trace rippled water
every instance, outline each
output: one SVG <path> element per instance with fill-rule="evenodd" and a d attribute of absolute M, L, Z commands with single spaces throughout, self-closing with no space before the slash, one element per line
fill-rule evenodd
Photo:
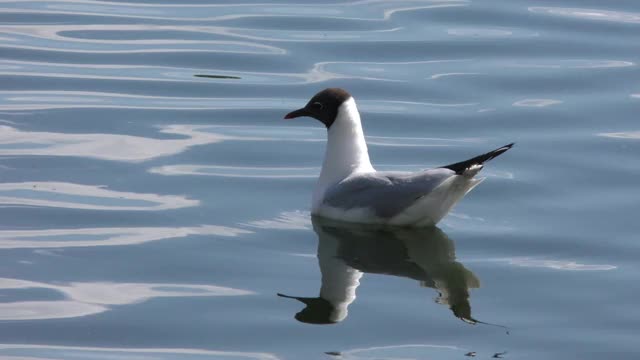
<path fill-rule="evenodd" d="M 4 359 L 461 359 L 465 358 L 566 359 L 637 358 L 640 313 L 637 309 L 638 240 L 640 130 L 637 119 L 640 107 L 640 4 L 636 1 L 420 0 L 289 3 L 179 1 L 2 1 L 0 7 L 0 355 Z M 311 219 L 307 208 L 323 154 L 325 130 L 312 120 L 281 121 L 284 114 L 303 105 L 318 89 L 339 85 L 354 94 L 361 110 L 373 160 L 378 169 L 407 170 L 452 163 L 515 140 L 517 147 L 485 167 L 486 180 L 434 229 L 392 231 L 342 226 Z M 317 294 L 332 294 L 333 306 Z"/>

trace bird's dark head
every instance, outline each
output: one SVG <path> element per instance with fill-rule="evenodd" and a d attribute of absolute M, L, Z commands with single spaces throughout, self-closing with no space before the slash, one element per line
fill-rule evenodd
<path fill-rule="evenodd" d="M 338 115 L 339 108 L 343 103 L 351 98 L 351 95 L 346 91 L 340 88 L 327 88 L 314 95 L 308 103 L 302 108 L 289 113 L 283 118 L 290 119 L 305 116 L 314 118 L 322 122 L 329 129 Z"/>
<path fill-rule="evenodd" d="M 320 297 L 313 298 L 307 297 L 296 297 L 278 293 L 277 295 L 284 298 L 288 298 L 297 300 L 305 304 L 307 306 L 295 315 L 295 319 L 303 323 L 323 325 L 324 324 L 333 324 L 341 320 L 334 319 L 335 315 L 335 308 L 329 301 Z"/>

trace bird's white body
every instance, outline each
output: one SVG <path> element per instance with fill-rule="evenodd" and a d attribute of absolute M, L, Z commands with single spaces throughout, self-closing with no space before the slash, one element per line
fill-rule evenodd
<path fill-rule="evenodd" d="M 482 165 L 470 168 L 461 175 L 447 169 L 437 169 L 418 172 L 414 181 L 411 174 L 391 174 L 377 172 L 371 164 L 358 110 L 352 97 L 340 105 L 335 120 L 328 130 L 328 138 L 323 166 L 313 196 L 311 213 L 315 215 L 350 222 L 383 224 L 405 226 L 431 226 L 440 221 L 463 196 L 483 180 L 472 178 L 481 169 Z M 381 216 L 379 207 L 384 206 L 385 201 L 399 210 L 388 216 Z M 357 202 L 348 198 L 357 192 L 359 197 Z M 425 191 L 425 186 L 420 186 L 420 180 L 432 187 Z M 428 171 L 433 172 L 438 181 L 434 181 Z M 410 191 L 403 184 L 411 182 Z M 415 190 L 414 198 L 406 192 Z M 399 180 L 403 181 L 401 185 L 396 185 Z M 401 205 L 398 198 L 403 198 Z M 394 196 L 396 189 L 398 196 Z M 381 198 L 383 191 L 385 198 Z"/>

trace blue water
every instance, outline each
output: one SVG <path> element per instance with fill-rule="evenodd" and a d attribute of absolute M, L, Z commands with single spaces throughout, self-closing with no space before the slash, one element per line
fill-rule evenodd
<path fill-rule="evenodd" d="M 219 1 L 59 1 L 0 1 L 0 357 L 4 359 L 463 359 L 467 358 L 550 359 L 637 359 L 640 325 L 638 299 L 640 137 L 640 3 L 636 1 L 431 0 L 278 3 Z M 386 231 L 313 222 L 308 212 L 311 193 L 323 158 L 325 130 L 314 120 L 281 121 L 284 114 L 305 104 L 309 97 L 325 87 L 343 87 L 353 94 L 361 111 L 372 160 L 378 169 L 409 170 L 454 163 L 513 141 L 518 145 L 482 170 L 487 179 L 469 195 L 435 229 Z M 317 298 L 321 287 L 346 291 L 339 315 Z M 275 294 L 306 297 L 309 306 Z M 334 324 L 308 324 L 332 317 Z"/>

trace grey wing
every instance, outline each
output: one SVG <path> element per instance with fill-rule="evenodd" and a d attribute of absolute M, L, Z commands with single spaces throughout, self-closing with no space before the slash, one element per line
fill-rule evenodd
<path fill-rule="evenodd" d="M 437 168 L 414 173 L 390 172 L 378 172 L 353 176 L 329 188 L 325 194 L 323 202 L 331 206 L 344 209 L 359 208 L 370 208 L 378 216 L 385 218 L 393 217 L 411 205 L 417 200 L 433 191 L 437 186 L 450 177 L 455 175 L 454 171 L 443 168 Z"/>

